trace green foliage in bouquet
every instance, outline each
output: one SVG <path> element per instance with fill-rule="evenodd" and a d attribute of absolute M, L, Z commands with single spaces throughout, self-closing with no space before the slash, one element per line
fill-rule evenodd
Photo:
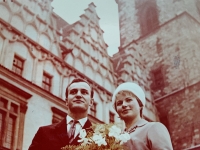
<path fill-rule="evenodd" d="M 61 150 L 123 150 L 128 149 L 122 144 L 126 142 L 130 139 L 130 135 L 127 133 L 126 132 L 122 133 L 122 131 L 120 125 L 112 124 L 93 124 L 91 128 L 94 130 L 86 133 L 86 130 L 82 129 L 80 132 L 80 136 L 79 134 L 80 140 L 77 142 L 80 142 L 80 145 L 76 146 L 74 145 L 70 146 L 68 145 L 64 147 L 61 148 Z"/>

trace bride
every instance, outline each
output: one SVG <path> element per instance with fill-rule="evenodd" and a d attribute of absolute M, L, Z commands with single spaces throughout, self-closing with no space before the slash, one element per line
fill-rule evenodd
<path fill-rule="evenodd" d="M 129 150 L 173 150 L 169 133 L 167 129 L 164 125 L 159 122 L 149 122 L 142 118 L 142 112 L 143 108 L 145 105 L 145 94 L 141 87 L 135 83 L 131 82 L 127 82 L 118 86 L 114 92 L 112 99 L 113 105 L 120 118 L 125 122 L 126 127 L 125 131 L 126 131 L 130 134 L 131 138 L 126 144 Z"/>

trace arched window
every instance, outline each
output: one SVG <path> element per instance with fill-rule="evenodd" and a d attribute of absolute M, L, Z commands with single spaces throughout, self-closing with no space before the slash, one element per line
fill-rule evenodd
<path fill-rule="evenodd" d="M 156 7 L 152 6 L 148 6 L 148 7 L 145 8 L 147 9 L 143 9 L 143 13 L 142 11 L 140 18 L 141 22 L 140 20 L 141 24 L 141 34 L 143 35 L 148 33 L 155 29 L 159 24 L 158 15 L 158 13 Z"/>

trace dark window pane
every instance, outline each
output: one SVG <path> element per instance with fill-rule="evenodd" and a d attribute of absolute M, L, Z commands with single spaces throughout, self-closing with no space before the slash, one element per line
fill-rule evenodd
<path fill-rule="evenodd" d="M 17 63 L 17 62 L 16 58 L 14 58 L 13 63 L 15 66 Z"/>
<path fill-rule="evenodd" d="M 16 68 L 16 73 L 19 75 L 21 75 L 21 70 L 18 68 Z"/>
<path fill-rule="evenodd" d="M 0 107 L 5 108 L 7 108 L 7 100 L 4 99 L 0 97 Z"/>
<path fill-rule="evenodd" d="M 145 34 L 149 33 L 150 32 L 154 29 L 159 25 L 158 16 L 156 9 L 156 7 L 151 7 L 147 8 L 147 9 L 144 16 L 141 17 L 142 21 L 141 27 L 142 29 L 142 33 Z"/>
<path fill-rule="evenodd" d="M 6 135 L 5 146 L 6 148 L 10 148 L 11 150 L 12 146 L 11 148 L 13 139 L 14 131 L 15 121 L 15 117 L 10 116 L 8 122 L 7 134 Z"/>
<path fill-rule="evenodd" d="M 11 111 L 12 112 L 17 113 L 18 107 L 18 106 L 12 103 L 11 106 L 10 112 Z"/>
<path fill-rule="evenodd" d="M 16 73 L 16 67 L 14 65 L 12 69 L 14 73 L 15 71 Z"/>
<path fill-rule="evenodd" d="M 43 78 L 42 83 L 43 81 L 42 86 L 45 90 L 50 91 L 51 85 L 51 76 L 45 73 L 43 74 Z"/>
<path fill-rule="evenodd" d="M 18 65 L 21 69 L 22 65 L 22 61 L 18 60 L 17 66 Z"/>
<path fill-rule="evenodd" d="M 154 89 L 163 88 L 164 86 L 164 79 L 161 68 L 158 69 L 154 71 L 153 70 L 154 82 Z"/>
<path fill-rule="evenodd" d="M 50 79 L 48 78 L 46 78 L 46 83 L 50 84 L 48 83 L 50 83 Z"/>
<path fill-rule="evenodd" d="M 4 129 L 3 130 L 4 126 L 3 128 L 3 124 L 5 121 L 5 113 L 1 111 L 0 112 L 0 142 L 2 139 L 2 137 Z"/>
<path fill-rule="evenodd" d="M 20 58 L 18 56 L 14 56 L 13 67 L 12 68 L 13 72 L 17 73 L 18 75 L 22 75 L 23 67 L 23 65 L 24 61 Z"/>

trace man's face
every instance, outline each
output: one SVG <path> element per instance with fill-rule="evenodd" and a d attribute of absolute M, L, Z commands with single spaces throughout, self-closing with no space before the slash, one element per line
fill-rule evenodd
<path fill-rule="evenodd" d="M 83 113 L 87 112 L 90 105 L 91 106 L 93 103 L 93 99 L 91 97 L 91 89 L 89 85 L 87 83 L 83 82 L 76 82 L 71 84 L 68 89 L 68 97 L 66 101 L 66 103 L 70 112 L 74 113 L 78 112 Z"/>
<path fill-rule="evenodd" d="M 116 100 L 115 104 L 117 112 L 121 119 L 125 120 L 128 119 L 134 119 L 138 117 L 140 117 L 140 109 L 141 109 L 137 100 L 135 96 L 135 95 L 128 91 L 123 91 L 119 92 L 116 96 Z"/>

